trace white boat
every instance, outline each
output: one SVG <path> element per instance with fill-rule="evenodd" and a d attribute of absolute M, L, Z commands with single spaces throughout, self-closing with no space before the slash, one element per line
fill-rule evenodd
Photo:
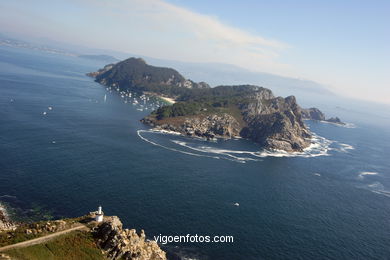
<path fill-rule="evenodd" d="M 239 203 L 235 202 L 237 203 L 233 203 L 235 204 L 233 205 L 238 207 L 239 205 Z"/>
<path fill-rule="evenodd" d="M 107 96 L 105 93 L 104 98 L 104 102 L 106 102 Z"/>

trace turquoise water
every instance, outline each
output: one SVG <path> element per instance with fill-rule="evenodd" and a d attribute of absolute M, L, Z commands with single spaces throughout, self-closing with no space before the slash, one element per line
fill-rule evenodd
<path fill-rule="evenodd" d="M 317 144 L 311 151 L 291 157 L 278 157 L 283 155 L 260 153 L 257 146 L 245 140 L 235 140 L 211 142 L 152 132 L 138 121 L 151 110 L 138 110 L 141 106 L 126 102 L 115 92 L 110 92 L 83 74 L 104 65 L 72 57 L 59 56 L 1 47 L 0 55 L 0 200 L 19 208 L 26 214 L 37 208 L 56 217 L 75 217 L 96 209 L 101 204 L 106 214 L 119 216 L 126 227 L 143 229 L 150 238 L 156 235 L 233 235 L 233 244 L 193 243 L 170 245 L 169 249 L 179 251 L 198 259 L 390 259 L 390 164 L 388 160 L 390 135 L 388 129 L 358 123 L 355 128 L 340 127 L 330 124 L 307 122 L 312 130 L 319 136 Z"/>

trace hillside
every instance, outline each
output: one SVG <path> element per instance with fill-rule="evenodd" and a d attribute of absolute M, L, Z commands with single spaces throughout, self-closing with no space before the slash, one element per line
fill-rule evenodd
<path fill-rule="evenodd" d="M 202 82 L 196 83 L 183 77 L 179 72 L 171 68 L 157 67 L 149 65 L 142 59 L 138 58 L 130 58 L 115 64 L 111 64 L 95 73 L 90 73 L 87 75 L 95 77 L 97 82 L 107 86 L 116 87 L 121 90 L 146 91 L 163 94 L 170 96 L 176 96 L 191 92 L 187 90 L 195 89 L 210 88 L 207 84 Z"/>
<path fill-rule="evenodd" d="M 135 229 L 123 229 L 122 224 L 117 216 L 105 216 L 102 222 L 95 222 L 95 216 L 96 212 L 92 212 L 88 215 L 77 218 L 56 220 L 57 221 L 44 221 L 32 223 L 20 223 L 14 230 L 0 230 L 0 259 L 35 260 L 48 259 L 52 260 L 85 259 L 110 259 L 115 260 L 119 259 L 128 260 L 166 260 L 165 252 L 161 250 L 156 242 L 147 240 L 143 230 L 138 234 Z"/>

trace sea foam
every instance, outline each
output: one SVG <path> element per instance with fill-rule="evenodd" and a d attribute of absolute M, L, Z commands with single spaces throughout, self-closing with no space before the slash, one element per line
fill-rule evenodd
<path fill-rule="evenodd" d="M 280 150 L 261 150 L 249 151 L 245 150 L 223 149 L 215 146 L 215 142 L 210 142 L 203 139 L 195 138 L 183 137 L 184 141 L 171 138 L 174 136 L 181 136 L 180 133 L 170 131 L 150 129 L 152 130 L 138 130 L 137 133 L 141 139 L 153 145 L 158 146 L 173 151 L 189 155 L 219 159 L 224 159 L 241 163 L 245 163 L 249 161 L 262 161 L 262 158 L 269 157 L 301 157 L 305 158 L 323 156 L 330 156 L 329 151 L 331 150 L 347 152 L 353 149 L 353 147 L 347 144 L 342 144 L 317 135 L 313 133 L 310 146 L 304 149 L 300 152 L 288 152 Z M 157 134 L 170 136 L 169 140 L 172 145 L 168 144 L 162 144 L 149 137 L 146 137 L 145 134 Z M 332 144 L 334 147 L 330 147 Z"/>

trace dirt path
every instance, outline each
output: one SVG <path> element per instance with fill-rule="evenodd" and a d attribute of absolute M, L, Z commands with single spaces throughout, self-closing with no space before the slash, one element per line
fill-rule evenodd
<path fill-rule="evenodd" d="M 76 230 L 80 230 L 83 229 L 88 230 L 88 229 L 85 225 L 79 224 L 81 225 L 65 230 L 61 231 L 51 234 L 41 237 L 29 240 L 14 244 L 2 247 L 0 247 L 0 252 L 6 251 L 11 249 L 27 247 L 30 246 L 43 243 L 54 238 L 59 236 Z"/>

